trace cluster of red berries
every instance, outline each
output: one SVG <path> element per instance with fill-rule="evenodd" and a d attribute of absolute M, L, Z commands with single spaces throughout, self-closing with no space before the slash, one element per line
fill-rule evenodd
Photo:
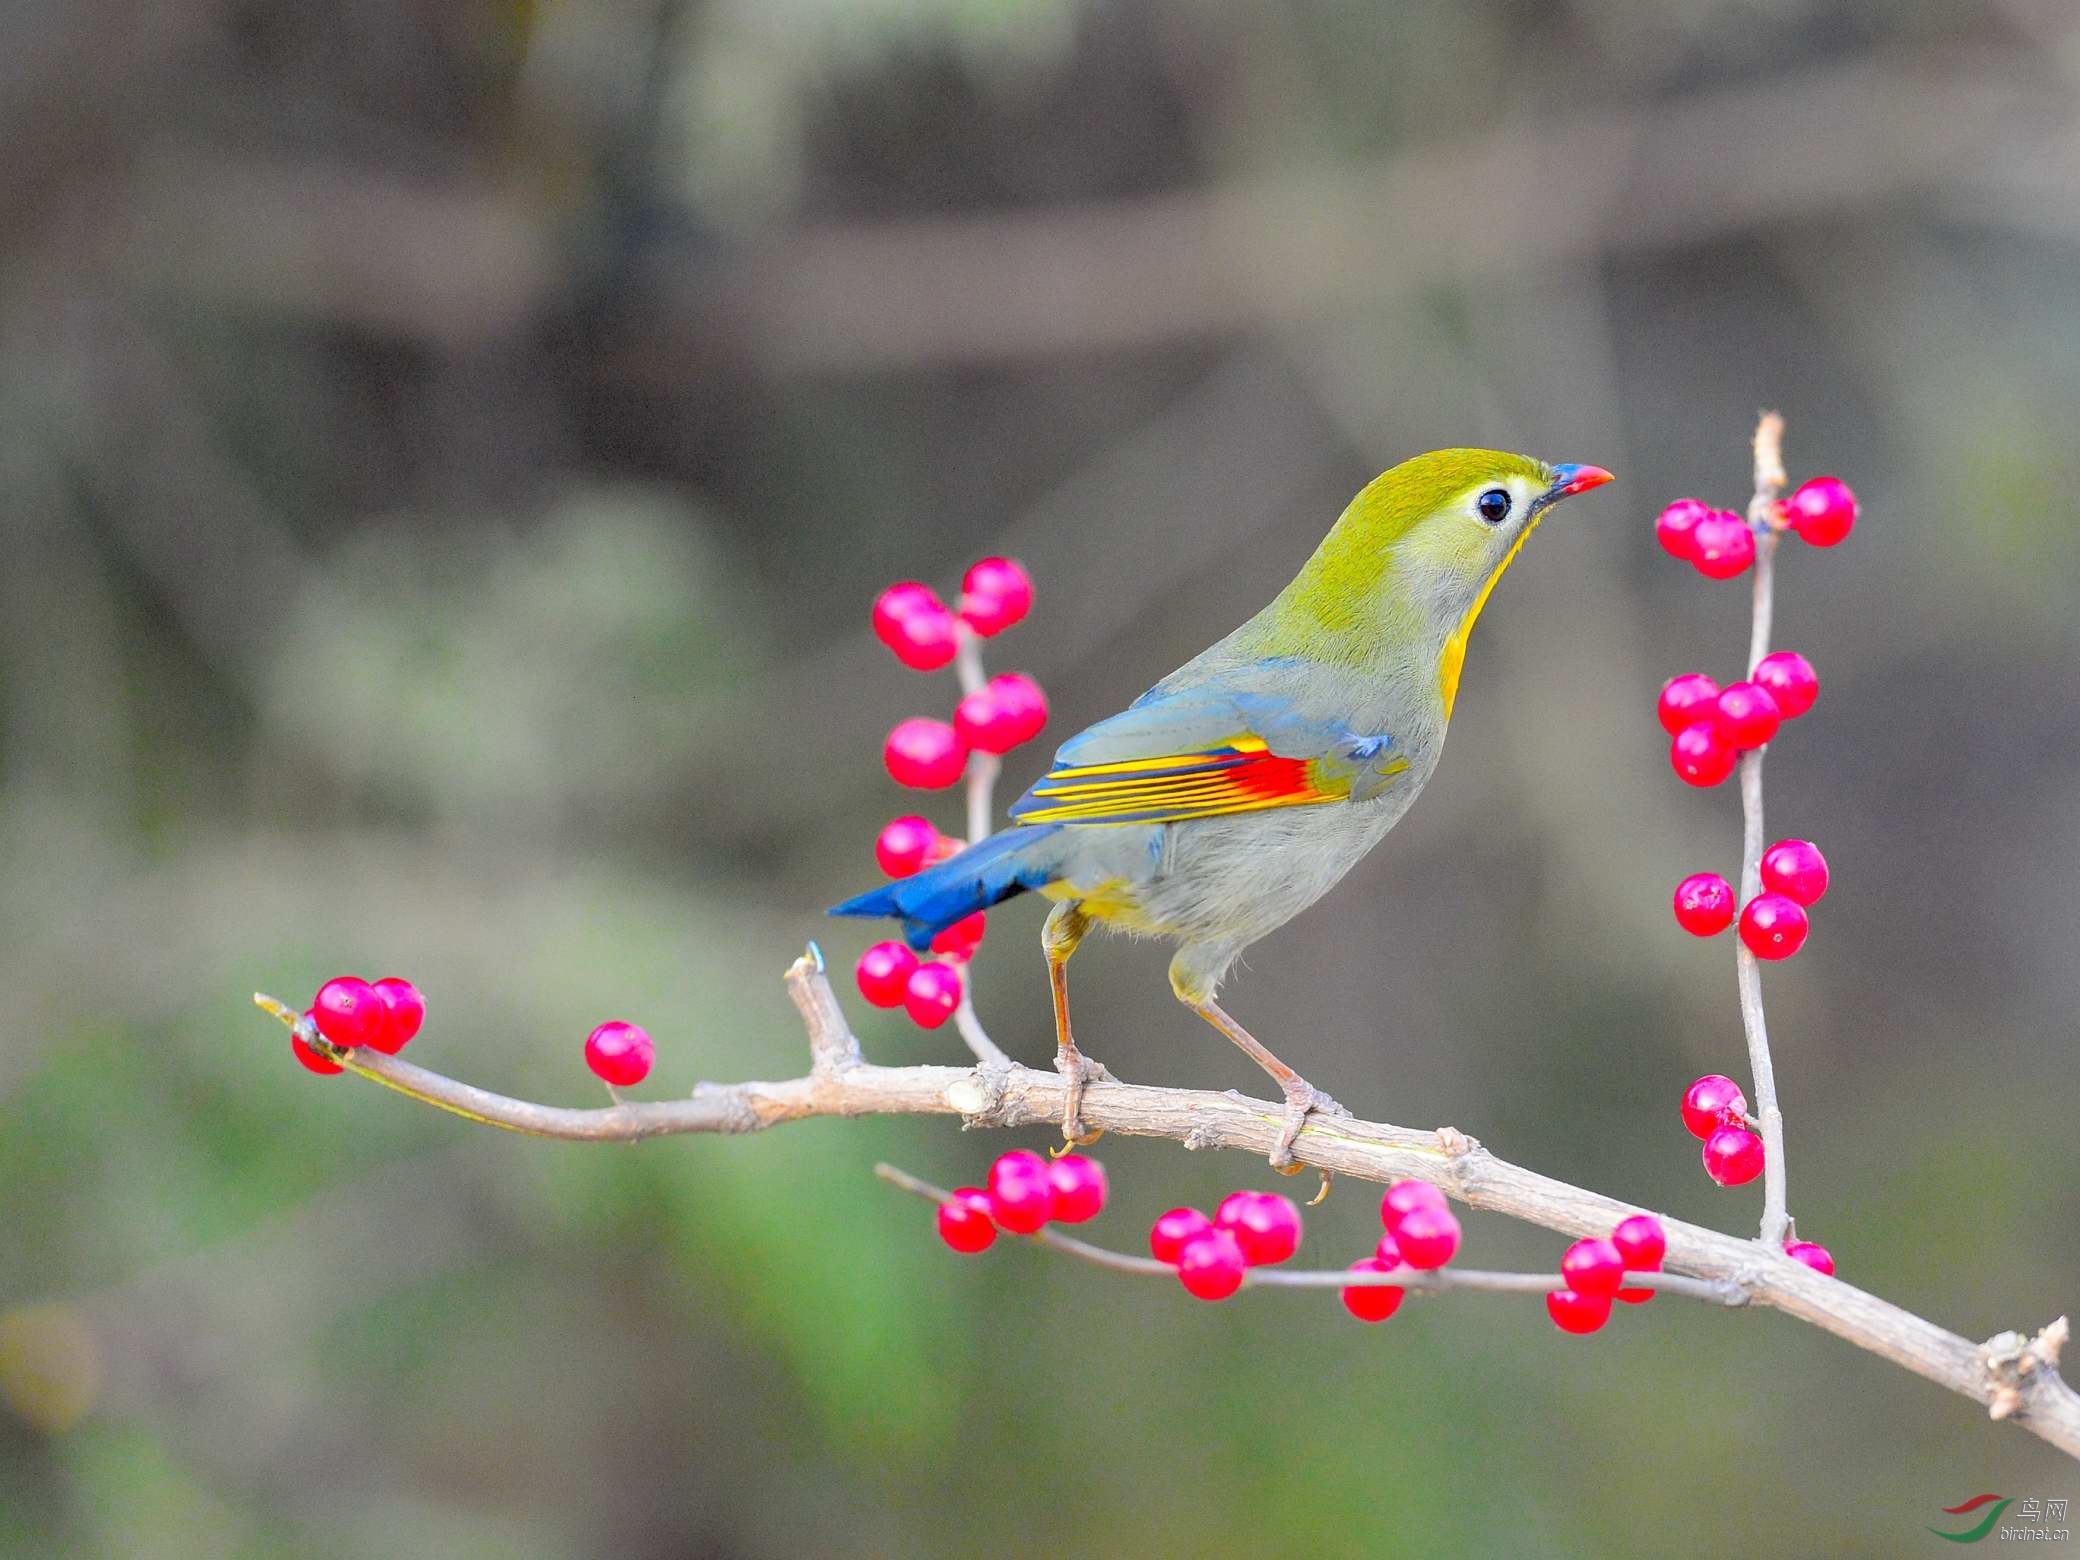
<path fill-rule="evenodd" d="M 1752 565 L 1756 551 L 1755 536 L 1746 519 L 1735 511 L 1714 509 L 1699 499 L 1685 498 L 1668 505 L 1656 519 L 1656 536 L 1662 548 L 1672 556 L 1689 563 L 1707 578 L 1722 580 L 1738 576 Z M 1834 546 L 1849 535 L 1859 512 L 1854 492 L 1836 477 L 1820 477 L 1805 483 L 1774 506 L 1770 522 L 1778 529 L 1790 529 L 1813 546 Z"/>
<path fill-rule="evenodd" d="M 951 722 L 914 716 L 898 723 L 889 733 L 882 753 L 888 772 L 899 784 L 919 789 L 943 789 L 959 782 L 971 751 L 1001 756 L 1036 736 L 1047 722 L 1048 708 L 1044 692 L 1030 676 L 1007 672 L 966 694 L 957 704 Z M 949 609 L 927 585 L 905 581 L 884 589 L 872 608 L 874 632 L 905 666 L 921 671 L 937 670 L 955 659 L 963 632 L 989 638 L 1020 621 L 1032 607 L 1033 585 L 1023 566 L 1008 558 L 988 558 L 975 563 L 966 574 L 957 609 Z"/>
<path fill-rule="evenodd" d="M 1703 1164 L 1709 1176 L 1721 1186 L 1739 1186 L 1754 1180 L 1764 1169 L 1765 1149 L 1761 1138 L 1748 1126 L 1746 1096 L 1732 1078 L 1714 1073 L 1697 1078 L 1684 1092 L 1680 1109 L 1685 1128 L 1703 1143 Z"/>
<path fill-rule="evenodd" d="M 979 910 L 941 930 L 931 941 L 930 950 L 950 962 L 925 961 L 902 942 L 886 941 L 868 948 L 856 965 L 856 981 L 863 997 L 875 1007 L 903 1008 L 915 1023 L 930 1030 L 940 1027 L 958 1008 L 964 988 L 959 966 L 971 959 L 986 934 L 986 913 Z M 877 838 L 875 850 L 878 863 L 891 878 L 907 877 L 958 852 L 965 843 L 957 837 L 944 836 L 923 816 L 907 815 L 890 820 Z"/>
<path fill-rule="evenodd" d="M 1389 1185 L 1380 1204 L 1384 1232 L 1372 1255 L 1348 1264 L 1353 1273 L 1392 1273 L 1398 1270 L 1431 1271 L 1444 1267 L 1458 1254 L 1462 1230 L 1441 1192 L 1427 1182 L 1405 1178 Z M 1338 1293 L 1347 1312 L 1362 1321 L 1374 1323 L 1386 1320 L 1397 1311 L 1407 1291 L 1396 1285 L 1347 1286 Z"/>
<path fill-rule="evenodd" d="M 1242 1286 L 1247 1268 L 1284 1262 L 1298 1250 L 1303 1232 L 1300 1210 L 1290 1199 L 1275 1193 L 1239 1190 L 1222 1199 L 1211 1219 L 1197 1208 L 1175 1207 L 1159 1217 L 1150 1229 L 1149 1248 L 1156 1260 L 1173 1266 L 1183 1288 L 1194 1297 L 1212 1302 L 1226 1299 Z"/>
<path fill-rule="evenodd" d="M 594 1028 L 585 1041 L 584 1054 L 587 1067 L 609 1087 L 626 1087 L 640 1083 L 648 1076 L 654 1061 L 654 1044 L 650 1035 L 638 1025 L 622 1021 L 609 1021 Z"/>
<path fill-rule="evenodd" d="M 1103 1209 L 1109 1188 L 1101 1163 L 1073 1152 L 1051 1161 L 1034 1152 L 1019 1150 L 1003 1154 L 992 1164 L 984 1187 L 956 1188 L 952 1200 L 940 1205 L 936 1221 L 940 1237 L 953 1251 L 977 1253 L 993 1245 L 999 1230 L 1030 1236 L 1049 1223 L 1084 1223 Z"/>
<path fill-rule="evenodd" d="M 1620 1220 L 1608 1237 L 1584 1238 L 1569 1246 L 1559 1266 L 1564 1286 L 1546 1295 L 1548 1314 L 1561 1331 L 1584 1335 L 1600 1329 L 1609 1318 L 1614 1300 L 1641 1304 L 1653 1298 L 1653 1289 L 1623 1285 L 1627 1273 L 1660 1271 L 1666 1252 L 1666 1235 L 1657 1218 L 1642 1213 Z"/>
<path fill-rule="evenodd" d="M 1717 786 L 1730 776 L 1741 753 L 1764 746 L 1775 737 L 1783 721 L 1798 718 L 1811 709 L 1820 690 L 1816 670 L 1806 658 L 1793 651 L 1778 651 L 1762 658 L 1750 678 L 1723 687 L 1701 672 L 1671 678 L 1661 691 L 1656 711 L 1663 729 L 1671 735 L 1670 765 L 1687 784 L 1702 788 Z"/>
<path fill-rule="evenodd" d="M 365 1047 L 391 1055 L 397 1054 L 420 1030 L 425 1012 L 424 997 L 410 981 L 391 976 L 372 983 L 357 977 L 335 977 L 322 984 L 305 1015 L 325 1039 L 344 1050 Z M 338 1074 L 344 1068 L 291 1031 L 292 1053 L 303 1066 L 317 1074 Z"/>
<path fill-rule="evenodd" d="M 1739 935 L 1744 945 L 1760 960 L 1777 960 L 1791 957 L 1803 947 L 1810 929 L 1807 910 L 1826 895 L 1830 873 L 1821 851 L 1810 840 L 1784 839 L 1768 847 L 1760 861 L 1762 890 L 1739 910 Z M 1677 885 L 1672 902 L 1677 924 L 1699 938 L 1717 935 L 1734 922 L 1736 897 L 1732 884 L 1718 873 L 1694 873 Z"/>

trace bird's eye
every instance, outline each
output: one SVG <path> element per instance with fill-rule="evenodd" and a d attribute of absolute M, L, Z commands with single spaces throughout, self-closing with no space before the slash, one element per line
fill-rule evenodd
<path fill-rule="evenodd" d="M 1498 488 L 1486 491 L 1478 499 L 1477 506 L 1481 517 L 1490 524 L 1498 524 L 1508 516 L 1512 507 L 1512 499 L 1507 491 Z"/>

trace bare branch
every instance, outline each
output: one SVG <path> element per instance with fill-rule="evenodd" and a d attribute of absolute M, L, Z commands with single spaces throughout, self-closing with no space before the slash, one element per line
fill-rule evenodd
<path fill-rule="evenodd" d="M 482 1090 L 391 1056 L 336 1049 L 271 997 L 255 999 L 345 1068 L 423 1102 L 488 1125 L 550 1138 L 625 1142 L 686 1133 L 744 1133 L 812 1117 L 955 1115 L 970 1127 L 1060 1126 L 1065 1082 L 1059 1075 L 1013 1064 L 1006 1068 L 926 1066 L 891 1068 L 850 1060 L 786 1081 L 698 1085 L 690 1099 L 578 1109 L 544 1106 Z M 1665 1270 L 1737 1289 L 1750 1303 L 1783 1311 L 1988 1407 L 2080 1459 L 2080 1398 L 2056 1373 L 2056 1327 L 2030 1345 L 2007 1346 L 2008 1334 L 1983 1346 L 1784 1256 L 1781 1250 L 1657 1214 L 1668 1237 Z M 1620 1218 L 1645 1210 L 1498 1159 L 1470 1137 L 1450 1127 L 1430 1131 L 1320 1115 L 1310 1117 L 1294 1147 L 1311 1166 L 1362 1180 L 1422 1179 L 1471 1207 L 1572 1235 L 1606 1234 Z M 1267 1156 L 1279 1138 L 1284 1105 L 1233 1094 L 1096 1081 L 1085 1091 L 1082 1114 L 1089 1127 Z M 848 1059 L 859 1053 L 819 960 L 805 955 L 787 971 L 787 984 L 821 1055 Z"/>

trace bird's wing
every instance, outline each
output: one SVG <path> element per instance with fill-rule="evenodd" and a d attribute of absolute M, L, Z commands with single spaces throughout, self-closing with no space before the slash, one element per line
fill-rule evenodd
<path fill-rule="evenodd" d="M 1173 692 L 1156 689 L 1127 711 L 1091 727 L 1059 749 L 1054 768 L 1012 805 L 1011 815 L 1022 823 L 1110 824 L 1172 822 L 1290 806 L 1326 803 L 1373 796 L 1408 765 L 1387 736 L 1354 734 L 1342 726 L 1310 716 L 1286 696 L 1215 682 Z"/>

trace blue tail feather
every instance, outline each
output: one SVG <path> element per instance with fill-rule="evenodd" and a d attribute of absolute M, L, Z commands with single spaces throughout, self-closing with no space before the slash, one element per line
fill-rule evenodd
<path fill-rule="evenodd" d="M 1061 828 L 1060 823 L 1010 828 L 971 846 L 946 861 L 832 907 L 827 913 L 836 916 L 901 918 L 909 945 L 924 951 L 938 932 L 968 915 L 1050 881 L 1054 864 L 1051 853 L 1032 849 Z"/>

